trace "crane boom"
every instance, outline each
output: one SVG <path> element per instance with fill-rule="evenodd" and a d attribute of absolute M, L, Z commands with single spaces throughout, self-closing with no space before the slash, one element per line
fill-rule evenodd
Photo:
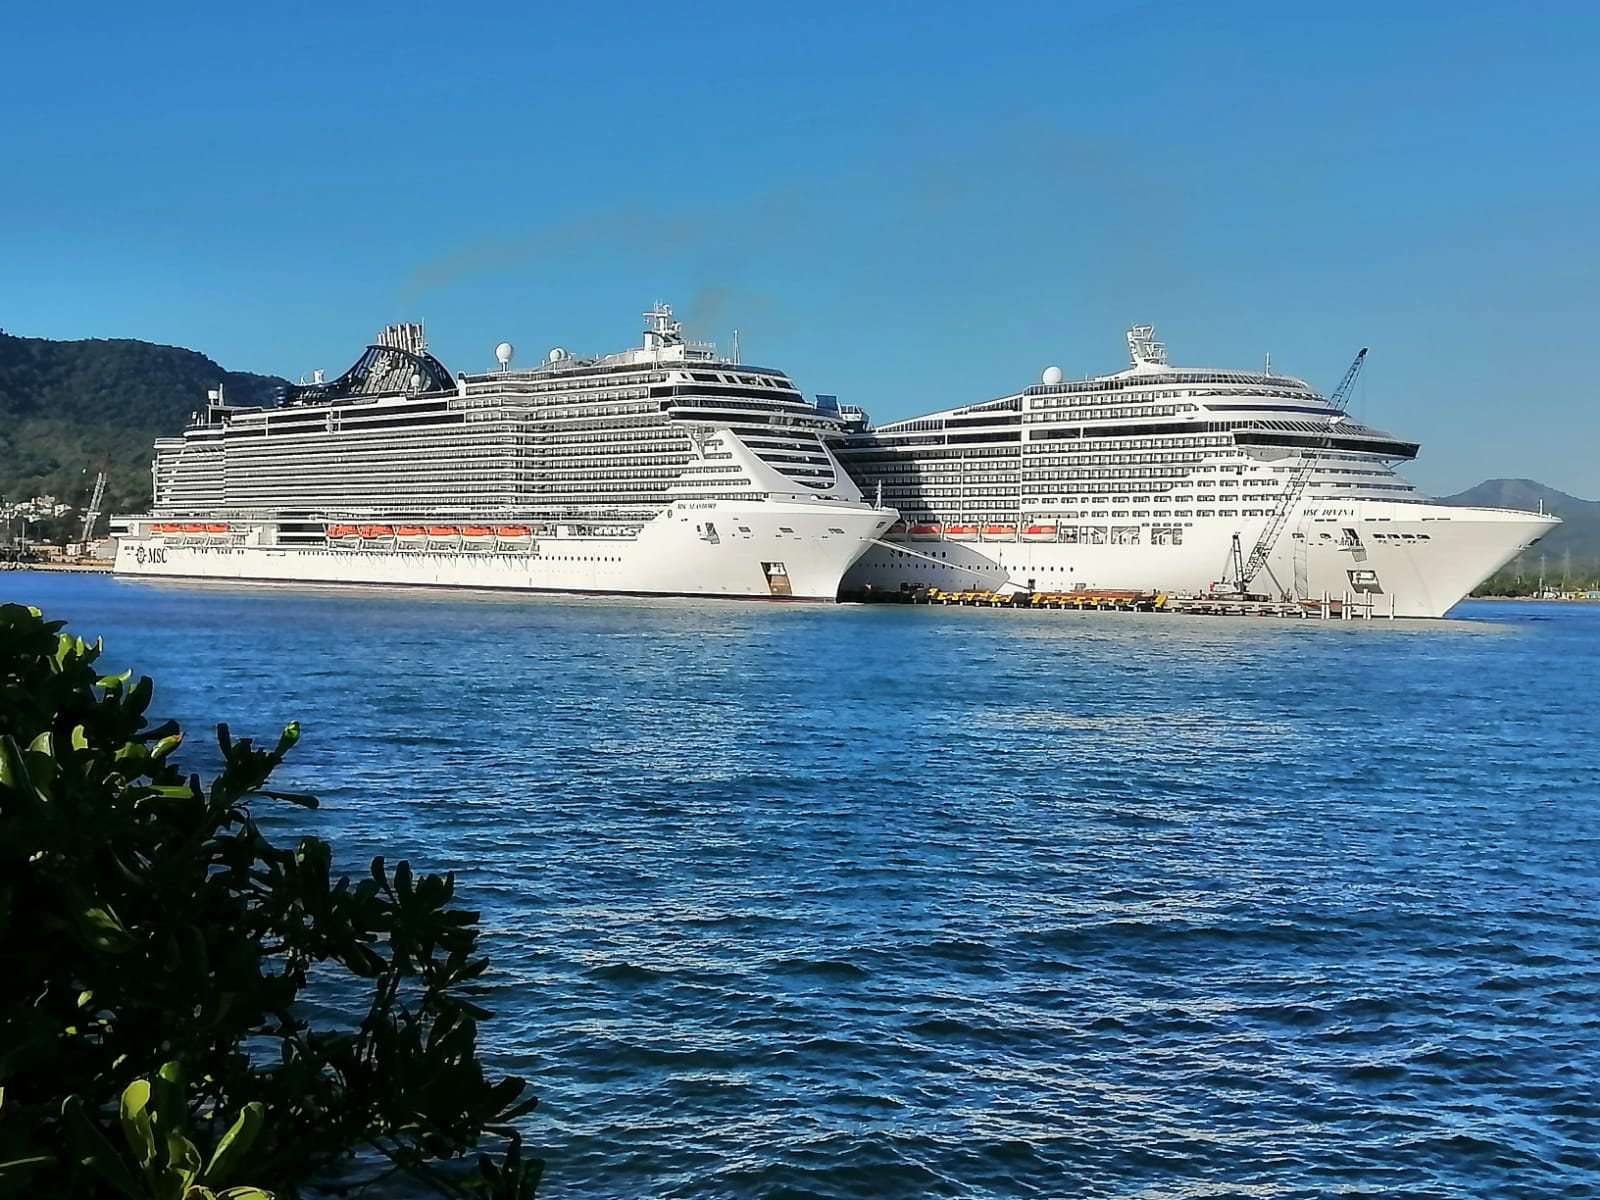
<path fill-rule="evenodd" d="M 1295 505 L 1307 487 L 1315 460 L 1308 449 L 1301 454 L 1286 483 L 1285 489 L 1261 534 L 1237 573 L 1235 587 L 1240 594 L 1248 592 L 1249 586 L 1265 566 Z M 1355 357 L 1338 385 L 1328 399 L 1329 406 L 1338 415 L 1344 415 L 1353 385 L 1362 368 L 1369 348 L 1363 347 Z M 1331 443 L 1331 433 L 1325 444 Z"/>
<path fill-rule="evenodd" d="M 84 513 L 79 540 L 85 554 L 87 554 L 94 527 L 98 519 L 103 500 L 107 477 L 106 470 L 100 470 L 97 475 L 90 500 Z"/>
<path fill-rule="evenodd" d="M 1345 412 L 1354 383 L 1362 368 L 1368 351 L 1368 347 L 1363 347 L 1355 357 L 1339 384 L 1329 398 L 1330 407 L 1340 414 Z"/>

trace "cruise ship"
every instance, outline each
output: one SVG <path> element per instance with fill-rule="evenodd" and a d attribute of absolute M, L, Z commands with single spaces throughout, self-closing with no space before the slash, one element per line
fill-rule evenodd
<path fill-rule="evenodd" d="M 1448 505 L 1427 501 L 1394 470 L 1417 455 L 1419 446 L 1349 417 L 1344 404 L 1366 351 L 1328 398 L 1300 379 L 1272 372 L 1174 368 L 1150 325 L 1127 332 L 1131 366 L 1117 373 L 1070 382 L 1052 366 L 1037 384 L 1000 398 L 872 428 L 861 409 L 845 408 L 846 431 L 834 444 L 836 455 L 860 485 L 903 516 L 846 574 L 845 588 L 1062 591 L 1106 589 L 1264 596 L 1276 601 L 1350 600 L 1380 615 L 1436 617 L 1559 522 L 1543 514 Z"/>
<path fill-rule="evenodd" d="M 218 388 L 181 435 L 156 441 L 150 512 L 113 518 L 116 573 L 127 576 L 338 584 L 390 584 L 532 591 L 834 601 L 844 571 L 887 531 L 897 514 L 865 499 L 824 441 L 843 427 L 836 401 L 805 399 L 782 372 L 720 357 L 712 344 L 687 340 L 668 305 L 647 312 L 642 347 L 596 358 L 554 349 L 533 369 L 512 369 L 513 346 L 497 346 L 498 369 L 455 377 L 429 352 L 421 324 L 390 325 L 343 376 L 328 382 L 318 373 L 269 407 L 232 406 Z"/>

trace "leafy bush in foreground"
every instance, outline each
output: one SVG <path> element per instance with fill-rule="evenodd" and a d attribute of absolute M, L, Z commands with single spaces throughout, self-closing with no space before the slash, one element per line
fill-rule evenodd
<path fill-rule="evenodd" d="M 329 844 L 306 836 L 291 849 L 274 845 L 258 828 L 251 806 L 265 802 L 315 806 L 315 799 L 266 790 L 269 777 L 299 736 L 292 724 L 271 751 L 217 730 L 224 767 L 208 787 L 171 761 L 184 737 L 172 723 L 152 729 L 145 716 L 153 692 L 149 678 L 100 677 L 93 666 L 100 652 L 27 607 L 0 605 L 0 1089 L 0 1193 L 176 1198 L 246 1184 L 292 1198 L 311 1191 L 356 1190 L 401 1175 L 442 1195 L 532 1196 L 542 1164 L 522 1159 L 511 1123 L 534 1107 L 520 1078 L 488 1079 L 476 1050 L 477 1021 L 491 1015 L 467 998 L 488 962 L 477 954 L 477 913 L 453 908 L 454 876 L 415 876 L 404 861 L 389 870 L 380 857 L 360 882 L 332 876 Z M 467 1158 L 487 1131 L 509 1141 L 501 1161 Z"/>

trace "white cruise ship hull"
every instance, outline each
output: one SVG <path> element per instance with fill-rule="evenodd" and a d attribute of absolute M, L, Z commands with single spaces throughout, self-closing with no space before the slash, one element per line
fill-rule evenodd
<path fill-rule="evenodd" d="M 1376 615 L 1439 618 L 1479 584 L 1557 524 L 1557 519 L 1529 513 L 1410 502 L 1355 501 L 1336 505 L 1315 503 L 1290 523 L 1251 591 L 1276 597 L 1339 598 L 1348 595 L 1370 601 Z M 1203 593 L 1226 587 L 1235 531 L 1247 553 L 1264 523 L 1201 519 L 1185 527 L 1183 544 L 1088 544 L 1024 541 L 970 543 L 946 540 L 879 542 L 845 574 L 845 589 L 899 589 L 903 586 L 1052 592 L 1079 589 L 1126 589 L 1174 594 Z"/>
<path fill-rule="evenodd" d="M 843 574 L 895 520 L 895 512 L 857 504 L 705 501 L 683 501 L 663 511 L 632 537 L 560 536 L 533 539 L 528 545 L 497 549 L 427 549 L 276 545 L 264 541 L 265 529 L 246 532 L 241 543 L 199 546 L 136 528 L 118 538 L 114 572 L 125 577 L 321 584 L 387 585 L 511 591 L 818 601 L 835 601 Z"/>

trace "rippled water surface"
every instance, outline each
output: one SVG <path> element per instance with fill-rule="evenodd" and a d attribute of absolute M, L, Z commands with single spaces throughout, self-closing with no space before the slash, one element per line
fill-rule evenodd
<path fill-rule="evenodd" d="M 198 732 L 219 720 L 266 739 L 293 718 L 306 729 L 283 782 L 320 794 L 325 809 L 304 818 L 356 872 L 377 852 L 459 872 L 487 927 L 497 1019 L 484 1035 L 542 1098 L 530 1137 L 548 1161 L 544 1197 L 1600 1196 L 1600 713 L 1600 607 L 1466 604 L 1450 622 L 1326 624 L 1111 614 L 508 599 L 161 586 L 16 573 L 0 576 L 0 598 L 29 600 L 107 642 L 107 660 L 155 676 L 158 710 Z"/>

